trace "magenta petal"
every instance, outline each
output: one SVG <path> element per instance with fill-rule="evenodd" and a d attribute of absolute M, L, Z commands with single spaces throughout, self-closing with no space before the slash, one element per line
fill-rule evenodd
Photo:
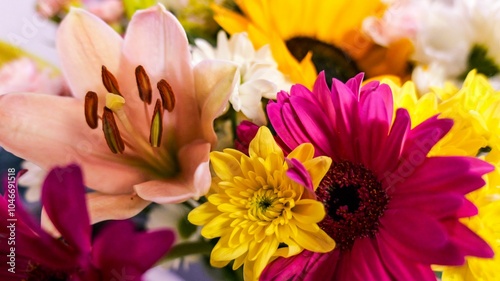
<path fill-rule="evenodd" d="M 439 264 L 458 265 L 463 264 L 464 260 L 463 256 L 460 251 L 450 240 L 444 228 L 434 220 L 424 213 L 420 213 L 397 210 L 393 211 L 389 210 L 385 216 L 381 220 L 381 225 L 378 238 L 383 240 L 387 246 L 400 255 L 404 256 L 413 261 L 425 264 Z M 405 221 L 405 227 L 401 227 L 400 222 Z"/>
<path fill-rule="evenodd" d="M 403 162 L 394 174 L 394 181 L 398 184 L 395 193 L 441 191 L 449 191 L 464 194 L 468 193 L 482 187 L 485 183 L 481 176 L 486 173 L 493 171 L 494 167 L 486 162 L 476 158 L 470 157 L 433 157 L 424 159 L 414 158 L 413 165 L 411 161 Z"/>
<path fill-rule="evenodd" d="M 248 155 L 248 151 L 249 145 L 252 140 L 256 135 L 259 128 L 259 126 L 249 121 L 245 120 L 244 120 L 237 126 L 236 131 L 237 138 L 235 140 L 235 144 L 234 144 L 236 149 Z"/>
<path fill-rule="evenodd" d="M 55 239 L 41 229 L 40 225 L 35 223 L 30 214 L 23 207 L 20 200 L 16 200 L 15 204 L 16 232 L 16 253 L 17 257 L 24 256 L 31 260 L 39 263 L 51 268 L 58 269 L 70 269 L 77 266 L 78 258 L 73 252 L 60 241 Z M 10 193 L 6 192 L 5 197 L 0 196 L 0 218 L 3 222 L 0 231 L 0 235 L 10 236 L 10 231 L 7 227 L 9 223 L 6 219 L 11 218 L 9 214 L 7 198 Z M 10 252 L 8 243 L 0 243 L 0 252 Z M 21 198 L 19 194 L 16 185 L 14 194 L 16 199 Z M 17 177 L 21 176 L 25 171 L 18 172 Z M 50 258 L 47 257 L 50 251 Z"/>
<path fill-rule="evenodd" d="M 389 117 L 388 111 L 389 109 L 385 99 L 381 93 L 377 92 L 373 92 L 365 96 L 360 104 L 359 113 L 359 120 L 360 124 L 358 132 L 360 151 L 360 159 L 365 166 L 372 167 L 379 165 L 375 162 L 380 149 L 383 146 L 389 132 L 389 127 L 392 120 L 387 118 Z"/>
<path fill-rule="evenodd" d="M 494 255 L 494 253 L 490 246 L 480 237 L 478 235 L 462 224 L 458 222 L 452 224 L 454 225 L 452 231 L 454 235 L 453 238 L 454 243 L 461 249 L 464 255 L 476 256 L 483 258 L 492 258 Z"/>
<path fill-rule="evenodd" d="M 470 201 L 466 199 L 465 199 L 462 206 L 461 207 L 457 212 L 456 216 L 460 218 L 473 216 L 478 214 L 478 208 Z"/>
<path fill-rule="evenodd" d="M 51 170 L 47 176 L 43 185 L 42 194 L 42 202 L 46 212 L 52 223 L 61 234 L 65 241 L 72 247 L 76 248 L 79 252 L 84 253 L 90 252 L 91 228 L 85 200 L 85 187 L 83 183 L 83 178 L 81 170 L 77 165 L 70 165 L 64 168 L 58 167 Z"/>
<path fill-rule="evenodd" d="M 396 168 L 400 156 L 404 145 L 404 141 L 407 135 L 410 130 L 411 125 L 410 117 L 406 109 L 397 109 L 395 119 L 391 129 L 391 130 L 384 143 L 382 149 L 379 149 L 378 156 L 376 161 L 377 165 L 373 165 L 371 168 L 380 178 L 384 178 L 391 172 Z"/>
<path fill-rule="evenodd" d="M 168 230 L 161 230 L 150 232 L 136 232 L 132 221 L 115 221 L 103 229 L 97 236 L 93 245 L 93 249 L 92 254 L 94 263 L 102 272 L 103 276 L 102 280 L 112 280 L 114 277 L 114 272 L 123 273 L 138 280 L 141 275 L 155 264 L 160 258 L 164 256 L 171 247 L 174 240 L 174 235 L 172 231 Z"/>
<path fill-rule="evenodd" d="M 312 183 L 311 176 L 301 162 L 296 159 L 285 159 L 289 167 L 286 173 L 288 177 L 307 188 L 308 189 L 313 192 L 314 192 L 314 187 Z"/>
<path fill-rule="evenodd" d="M 411 157 L 407 154 L 414 154 L 417 152 L 425 157 L 435 144 L 449 132 L 453 125 L 453 121 L 450 119 L 437 119 L 437 115 L 428 119 L 417 126 L 411 130 L 407 137 L 404 149 L 403 156 L 405 158 Z"/>
<path fill-rule="evenodd" d="M 271 100 L 267 106 L 267 111 L 269 119 L 274 129 L 277 133 L 282 142 L 288 147 L 290 151 L 299 145 L 292 133 L 288 129 L 288 128 L 285 124 L 283 109 L 282 106 L 284 105 L 272 101 Z"/>
<path fill-rule="evenodd" d="M 390 124 L 392 122 L 393 112 L 394 111 L 393 106 L 393 97 L 391 88 L 386 84 L 381 84 L 373 88 L 369 87 L 370 83 L 362 88 L 360 95 L 360 103 L 362 107 L 366 107 L 365 103 L 370 103 L 369 98 L 375 96 L 383 101 L 379 103 L 383 105 L 383 109 L 380 113 L 385 113 L 385 118 L 381 117 L 381 118 L 386 120 L 386 122 Z M 382 109 L 377 109 L 380 111 Z"/>
<path fill-rule="evenodd" d="M 280 257 L 267 266 L 264 270 L 259 280 L 264 281 L 305 281 L 328 280 L 334 280 L 333 278 L 338 260 L 339 260 L 340 252 L 335 250 L 331 252 L 323 254 L 321 253 L 314 253 L 306 250 L 295 256 L 288 258 Z"/>
<path fill-rule="evenodd" d="M 381 228 L 385 229 L 398 239 L 401 243 L 406 244 L 410 247 L 418 247 L 424 250 L 428 250 L 430 254 L 433 249 L 438 249 L 443 246 L 447 242 L 448 236 L 443 227 L 436 219 L 424 213 L 413 210 L 398 209 L 396 210 L 390 209 L 386 211 L 381 219 Z M 401 227 L 401 222 L 404 222 L 405 227 Z"/>
<path fill-rule="evenodd" d="M 464 196 L 459 194 L 449 192 L 447 193 L 426 193 L 396 194 L 392 195 L 388 208 L 398 210 L 412 210 L 425 212 L 437 219 L 444 218 L 450 216 L 456 216 L 457 213 L 461 208 L 465 201 Z"/>
<path fill-rule="evenodd" d="M 361 89 L 361 85 L 364 78 L 364 73 L 361 72 L 354 77 L 350 79 L 346 82 L 346 86 L 351 89 L 352 92 L 355 93 L 359 93 Z"/>
<path fill-rule="evenodd" d="M 334 146 L 330 143 L 337 138 L 331 130 L 331 127 L 325 117 L 325 114 L 320 110 L 308 99 L 298 96 L 292 96 L 290 100 L 294 113 L 294 115 L 299 117 L 301 130 L 306 136 L 307 141 L 313 144 L 315 148 L 315 155 L 333 155 L 333 151 L 330 149 Z"/>
<path fill-rule="evenodd" d="M 388 271 L 386 270 L 384 265 L 376 248 L 376 242 L 370 238 L 363 238 L 357 240 L 354 245 L 351 251 L 351 262 L 352 262 L 349 275 L 353 275 L 353 280 L 357 280 L 361 281 L 366 280 L 391 281 L 392 279 Z"/>
<path fill-rule="evenodd" d="M 333 105 L 330 88 L 328 86 L 326 82 L 325 75 L 324 71 L 321 71 L 317 78 L 313 87 L 313 93 L 317 99 L 317 103 L 321 106 L 322 110 L 331 124 L 335 124 L 336 120 L 335 113 L 336 111 Z"/>
<path fill-rule="evenodd" d="M 433 281 L 437 280 L 434 274 L 429 265 L 422 264 L 412 261 L 408 260 L 407 258 L 396 253 L 380 239 L 377 239 L 378 246 L 381 258 L 386 267 L 393 277 L 398 280 L 410 280 Z"/>

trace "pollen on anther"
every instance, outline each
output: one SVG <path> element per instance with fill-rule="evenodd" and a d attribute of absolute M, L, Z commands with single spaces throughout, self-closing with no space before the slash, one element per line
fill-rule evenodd
<path fill-rule="evenodd" d="M 98 124 L 98 111 L 97 113 L 98 105 L 98 97 L 96 93 L 91 91 L 88 91 L 85 97 L 84 106 L 84 113 L 86 121 L 88 125 L 91 129 L 93 129 L 97 128 Z"/>
<path fill-rule="evenodd" d="M 112 152 L 116 154 L 119 153 L 123 153 L 125 148 L 123 140 L 121 137 L 118 127 L 114 118 L 113 111 L 106 107 L 104 107 L 103 116 L 103 130 L 106 141 L 108 146 Z"/>
<path fill-rule="evenodd" d="M 119 90 L 119 86 L 117 80 L 112 73 L 107 70 L 107 68 L 103 65 L 101 69 L 102 82 L 108 92 L 111 93 L 118 95 L 122 95 L 121 94 Z"/>
<path fill-rule="evenodd" d="M 175 98 L 174 93 L 171 86 L 170 85 L 166 80 L 162 79 L 157 83 L 157 87 L 159 91 L 162 100 L 163 106 L 163 108 L 170 112 L 174 109 L 175 103 Z"/>
<path fill-rule="evenodd" d="M 140 65 L 136 67 L 135 72 L 136 79 L 137 85 L 139 92 L 140 99 L 144 102 L 148 104 L 151 104 L 152 100 L 152 90 L 149 78 L 146 72 L 143 67 Z"/>

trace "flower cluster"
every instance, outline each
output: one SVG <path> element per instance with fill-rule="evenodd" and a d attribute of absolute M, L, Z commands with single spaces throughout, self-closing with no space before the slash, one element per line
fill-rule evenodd
<path fill-rule="evenodd" d="M 360 280 L 457 280 L 500 281 L 500 84 L 499 4 L 492 0 L 390 0 L 351 1 L 161 0 L 38 0 L 35 9 L 44 19 L 58 25 L 54 43 L 59 65 L 5 42 L 0 42 L 0 253 L 9 260 L 0 265 L 0 279 L 36 281 L 173 280 L 200 280 Z M 201 267 L 203 276 L 191 272 L 191 267 Z"/>

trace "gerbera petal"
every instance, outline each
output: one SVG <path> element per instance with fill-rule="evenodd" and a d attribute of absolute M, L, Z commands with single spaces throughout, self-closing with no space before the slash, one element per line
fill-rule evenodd
<path fill-rule="evenodd" d="M 332 124 L 336 124 L 336 116 L 335 114 L 336 110 L 333 104 L 330 89 L 326 83 L 325 72 L 321 71 L 318 76 L 313 87 L 313 93 L 315 93 L 318 104 L 320 104 L 323 112 L 327 115 L 329 120 Z"/>
<path fill-rule="evenodd" d="M 421 264 L 411 261 L 395 252 L 389 247 L 380 239 L 377 239 L 377 243 L 381 258 L 386 267 L 393 277 L 398 279 L 405 280 L 410 280 L 435 281 L 436 277 L 434 273 L 429 266 Z"/>
<path fill-rule="evenodd" d="M 74 96 L 83 98 L 88 91 L 94 91 L 101 95 L 101 101 L 104 102 L 103 97 L 107 92 L 102 83 L 101 76 L 101 68 L 103 65 L 107 67 L 109 71 L 114 72 L 119 69 L 119 55 L 123 40 L 111 27 L 96 16 L 82 9 L 72 8 L 59 26 L 56 44 L 61 60 L 61 66 L 70 88 Z"/>
<path fill-rule="evenodd" d="M 397 109 L 395 119 L 388 136 L 383 144 L 384 145 L 379 151 L 377 160 L 375 161 L 376 165 L 372 165 L 373 171 L 380 176 L 383 180 L 390 175 L 391 172 L 397 167 L 398 161 L 396 161 L 401 155 L 407 134 L 410 130 L 411 124 L 410 117 L 407 110 L 403 109 Z"/>
<path fill-rule="evenodd" d="M 393 194 L 388 206 L 388 208 L 396 210 L 401 209 L 415 210 L 422 211 L 438 219 L 444 218 L 450 216 L 456 215 L 463 205 L 465 200 L 463 195 L 447 192 L 449 193 L 439 193 L 435 194 L 423 193 L 401 194 Z"/>
<path fill-rule="evenodd" d="M 288 177 L 289 177 L 296 182 L 302 185 L 311 191 L 314 191 L 314 187 L 312 183 L 310 175 L 304 166 L 299 160 L 295 159 L 287 159 L 289 158 L 285 159 L 289 167 L 286 173 Z"/>
<path fill-rule="evenodd" d="M 495 255 L 490 245 L 487 244 L 484 240 L 471 230 L 462 224 L 460 223 L 453 223 L 453 230 L 456 235 L 453 238 L 454 243 L 459 246 L 462 251 L 464 255 L 476 256 L 482 258 L 491 258 Z"/>
<path fill-rule="evenodd" d="M 136 215 L 151 203 L 151 202 L 142 199 L 134 194 L 113 195 L 109 195 L 97 192 L 92 192 L 87 194 L 87 204 L 92 224 L 106 220 L 119 220 L 131 218 Z"/>
<path fill-rule="evenodd" d="M 353 139 L 353 129 L 356 127 L 352 125 L 357 123 L 358 116 L 357 113 L 357 98 L 353 92 L 344 84 L 336 79 L 333 79 L 332 92 L 332 100 L 335 108 L 337 109 L 336 114 L 336 123 L 333 128 L 340 137 L 340 145 L 333 148 L 335 151 L 335 155 L 342 159 L 355 160 L 355 155 L 353 146 L 351 143 L 351 139 Z"/>
<path fill-rule="evenodd" d="M 313 281 L 321 279 L 328 280 L 333 280 L 333 276 L 335 271 L 340 252 L 338 251 L 332 251 L 328 253 L 316 253 L 305 250 L 303 252 L 295 256 L 288 258 L 279 258 L 268 265 L 261 276 L 260 280 L 267 281 Z"/>
<path fill-rule="evenodd" d="M 300 118 L 301 123 L 301 131 L 307 134 L 306 138 L 315 146 L 315 150 L 316 156 L 321 155 L 333 155 L 333 151 L 329 148 L 334 147 L 330 143 L 338 137 L 331 131 L 332 127 L 328 125 L 328 121 L 323 114 L 314 103 L 312 103 L 310 97 L 309 99 L 295 95 L 290 98 L 291 109 L 292 108 L 295 115 Z"/>
<path fill-rule="evenodd" d="M 92 130 L 87 126 L 83 113 L 83 102 L 74 98 L 45 95 L 27 94 L 15 94 L 0 96 L 0 136 L 1 134 L 0 145 L 17 156 L 29 160 L 44 169 L 49 169 L 55 166 L 63 166 L 72 163 L 78 163 L 84 172 L 84 181 L 89 187 L 103 192 L 132 191 L 132 184 L 143 180 L 144 176 L 141 171 L 123 161 L 112 161 L 119 158 L 107 148 L 104 136 L 100 130 Z"/>
<path fill-rule="evenodd" d="M 386 103 L 386 98 L 381 90 L 377 88 L 377 92 L 371 92 L 362 97 L 362 99 L 360 103 L 359 114 L 360 127 L 365 129 L 357 131 L 357 136 L 359 137 L 360 157 L 364 165 L 368 167 L 377 166 L 377 153 L 380 153 L 379 148 L 384 146 L 384 142 L 389 132 L 389 127 L 392 120 L 392 106 L 390 109 Z M 389 109 L 390 111 L 391 119 L 389 119 L 388 113 Z M 382 88 L 382 84 L 379 88 Z"/>
<path fill-rule="evenodd" d="M 130 221 L 118 221 L 106 226 L 97 235 L 93 244 L 93 261 L 103 274 L 102 279 L 107 280 L 115 280 L 117 273 L 132 278 L 137 281 L 141 275 L 155 264 L 171 247 L 174 241 L 174 233 L 169 230 L 162 230 L 140 233 L 135 231 L 134 224 Z"/>
<path fill-rule="evenodd" d="M 425 214 L 412 211 L 393 210 L 395 211 L 387 210 L 385 215 L 381 218 L 380 237 L 385 243 L 386 247 L 390 247 L 400 255 L 406 256 L 410 259 L 420 263 L 435 264 L 461 264 L 465 261 L 459 249 L 450 242 L 443 226 L 434 219 Z M 407 227 L 401 228 L 397 222 L 404 221 Z"/>
<path fill-rule="evenodd" d="M 398 168 L 397 172 L 400 177 L 407 177 L 403 184 L 399 183 L 394 190 L 395 193 L 408 193 L 438 191 L 445 191 L 456 192 L 462 194 L 466 194 L 481 187 L 486 183 L 479 176 L 488 172 L 493 171 L 494 167 L 486 162 L 476 158 L 468 157 L 433 157 L 424 159 L 422 163 L 415 162 L 415 166 L 407 165 L 411 162 L 403 162 Z"/>
<path fill-rule="evenodd" d="M 411 130 L 406 139 L 406 142 L 404 148 L 403 157 L 407 158 L 410 157 L 409 153 L 414 153 L 418 152 L 425 157 L 434 145 L 449 132 L 453 125 L 453 121 L 450 119 L 437 119 L 437 116 L 434 116 L 421 123 L 417 126 Z"/>
<path fill-rule="evenodd" d="M 356 264 L 356 268 L 352 267 L 349 271 L 349 275 L 352 275 L 352 280 L 357 280 L 361 281 L 366 280 L 372 280 L 389 281 L 393 279 L 389 273 L 386 269 L 381 259 L 376 243 L 377 242 L 370 238 L 363 238 L 356 241 L 350 253 L 351 263 Z"/>
<path fill-rule="evenodd" d="M 52 223 L 61 234 L 66 242 L 84 255 L 90 252 L 91 229 L 85 201 L 85 187 L 83 183 L 83 176 L 80 168 L 76 165 L 70 165 L 63 168 L 58 167 L 51 170 L 44 181 L 41 199 L 45 210 Z M 61 201 L 67 207 L 65 211 L 60 211 Z"/>

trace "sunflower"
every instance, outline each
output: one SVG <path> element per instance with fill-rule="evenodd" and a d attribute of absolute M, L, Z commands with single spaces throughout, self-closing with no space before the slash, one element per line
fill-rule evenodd
<path fill-rule="evenodd" d="M 267 264 L 278 256 L 288 257 L 299 253 L 304 249 L 316 252 L 327 252 L 333 250 L 335 243 L 317 224 L 325 217 L 325 211 L 321 203 L 315 199 L 313 192 L 330 166 L 332 159 L 324 156 L 313 158 L 314 150 L 311 144 L 300 145 L 286 157 L 267 127 L 261 127 L 250 144 L 248 156 L 241 152 L 233 149 L 226 149 L 222 152 L 212 152 L 210 158 L 216 175 L 213 179 L 208 201 L 189 213 L 188 220 L 195 225 L 204 225 L 200 233 L 207 238 L 220 238 L 211 253 L 210 262 L 212 266 L 223 267 L 233 260 L 233 270 L 244 264 L 244 280 L 257 280 Z"/>
<path fill-rule="evenodd" d="M 290 93 L 280 92 L 276 102 L 271 102 L 267 108 L 271 123 L 288 151 L 304 143 L 313 143 L 317 155 L 331 156 L 333 163 L 315 192 L 318 199 L 323 202 L 327 215 L 319 226 L 335 240 L 337 246 L 333 251 L 323 254 L 304 252 L 295 257 L 278 259 L 269 265 L 263 273 L 264 280 L 436 280 L 430 264 L 461 265 L 466 255 L 488 258 L 493 256 L 492 250 L 481 238 L 460 222 L 459 218 L 473 216 L 476 210 L 464 195 L 485 185 L 482 175 L 493 170 L 492 165 L 473 157 L 427 157 L 428 151 L 452 128 L 453 120 L 431 117 L 412 129 L 410 117 L 406 109 L 398 109 L 393 120 L 393 105 L 392 92 L 387 85 L 373 81 L 361 87 L 362 75 L 358 75 L 345 84 L 335 79 L 330 90 L 322 72 L 311 91 L 301 85 L 291 87 Z"/>
<path fill-rule="evenodd" d="M 367 16 L 381 14 L 385 7 L 380 1 L 348 0 L 329 1 L 283 0 L 264 1 L 254 0 L 234 0 L 242 14 L 220 6 L 213 6 L 216 21 L 230 34 L 246 31 L 256 47 L 260 47 L 266 44 L 270 44 L 272 52 L 279 65 L 280 70 L 290 76 L 291 81 L 311 87 L 317 75 L 316 70 L 327 70 L 327 77 L 335 77 L 344 81 L 353 76 L 360 71 L 364 71 L 369 76 L 388 74 L 405 75 L 408 67 L 407 60 L 412 50 L 411 44 L 404 40 L 396 42 L 386 48 L 375 44 L 370 38 L 361 31 L 362 22 Z"/>

